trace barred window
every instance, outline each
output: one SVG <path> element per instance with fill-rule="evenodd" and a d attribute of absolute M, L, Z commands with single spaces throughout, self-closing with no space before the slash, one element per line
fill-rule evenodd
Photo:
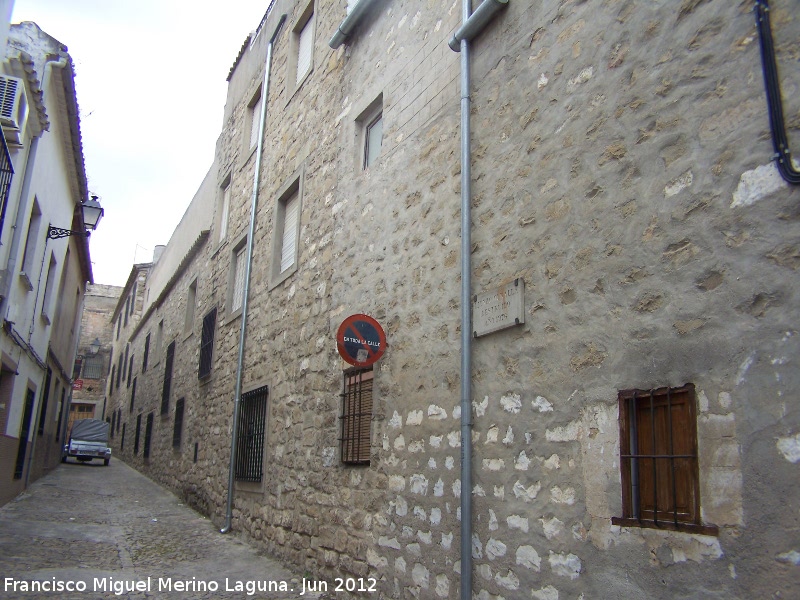
<path fill-rule="evenodd" d="M 370 465 L 371 435 L 371 425 L 373 406 L 373 372 L 371 367 L 367 369 L 351 369 L 344 372 L 344 383 L 342 396 L 341 427 L 341 461 L 346 464 L 363 465 Z"/>
<path fill-rule="evenodd" d="M 173 435 L 172 444 L 173 448 L 179 449 L 181 444 L 185 399 L 181 398 L 176 402 L 175 411 Z"/>
<path fill-rule="evenodd" d="M 137 378 L 134 378 L 132 382 L 131 389 L 129 412 L 132 413 L 134 410 L 136 390 L 136 384 Z"/>
<path fill-rule="evenodd" d="M 102 355 L 98 354 L 94 355 L 90 355 L 86 357 L 83 369 L 83 379 L 101 379 L 103 375 L 104 360 Z"/>
<path fill-rule="evenodd" d="M 130 388 L 132 379 L 133 366 L 134 362 L 134 355 L 131 355 L 130 358 L 128 367 L 127 380 L 127 387 Z"/>
<path fill-rule="evenodd" d="M 198 378 L 203 378 L 210 375 L 212 366 L 213 350 L 214 337 L 217 312 L 216 306 L 203 319 L 200 350 L 200 356 L 198 374 Z"/>
<path fill-rule="evenodd" d="M 147 368 L 149 352 L 150 344 L 150 333 L 148 333 L 145 339 L 144 347 L 143 351 L 142 368 L 141 370 L 143 374 Z"/>
<path fill-rule="evenodd" d="M 240 406 L 239 428 L 238 432 L 235 477 L 237 481 L 261 482 L 263 474 L 263 458 L 266 424 L 268 393 L 268 385 L 243 394 L 242 394 Z"/>
<path fill-rule="evenodd" d="M 171 388 L 171 384 L 175 347 L 175 343 L 173 340 L 167 348 L 165 364 L 165 369 L 162 390 L 162 400 L 160 413 L 163 415 L 168 412 L 169 404 L 169 399 Z"/>
<path fill-rule="evenodd" d="M 153 414 L 152 412 L 147 415 L 144 440 L 143 458 L 148 459 L 150 455 L 150 451 L 152 435 L 153 421 Z"/>
<path fill-rule="evenodd" d="M 141 422 L 142 414 L 137 415 L 135 435 L 134 444 L 134 455 L 137 455 L 139 451 L 140 440 L 141 426 Z"/>
<path fill-rule="evenodd" d="M 713 535 L 717 534 L 717 527 L 700 525 L 699 473 L 695 399 L 695 389 L 692 383 L 681 387 L 646 390 L 625 390 L 619 392 L 620 446 L 623 518 L 613 517 L 611 522 L 618 525 L 690 530 Z"/>

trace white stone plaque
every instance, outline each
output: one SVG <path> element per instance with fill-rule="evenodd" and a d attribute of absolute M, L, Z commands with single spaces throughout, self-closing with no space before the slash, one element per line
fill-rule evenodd
<path fill-rule="evenodd" d="M 495 290 L 474 296 L 472 309 L 474 337 L 478 337 L 524 323 L 524 282 L 523 278 L 518 278 L 510 283 Z"/>

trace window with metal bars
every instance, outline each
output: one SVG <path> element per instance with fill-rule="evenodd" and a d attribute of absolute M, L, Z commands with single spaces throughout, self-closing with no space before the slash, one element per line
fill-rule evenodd
<path fill-rule="evenodd" d="M 345 371 L 342 397 L 341 426 L 341 461 L 346 464 L 361 465 L 370 465 L 371 435 L 371 426 L 373 407 L 373 372 L 371 367 L 367 369 L 352 369 Z"/>
<path fill-rule="evenodd" d="M 268 386 L 264 386 L 241 395 L 235 474 L 236 481 L 255 482 L 261 482 L 263 474 L 263 459 L 266 425 L 268 393 Z"/>
<path fill-rule="evenodd" d="M 105 361 L 101 354 L 91 355 L 86 357 L 83 369 L 83 379 L 101 379 L 103 375 L 103 370 Z"/>
<path fill-rule="evenodd" d="M 212 365 L 214 337 L 217 312 L 216 306 L 203 319 L 201 339 L 198 378 L 202 379 L 210 375 Z"/>
<path fill-rule="evenodd" d="M 133 450 L 134 455 L 137 455 L 139 451 L 140 440 L 141 426 L 141 422 L 142 414 L 137 415 L 135 434 L 134 443 L 134 452 Z"/>
<path fill-rule="evenodd" d="M 697 442 L 695 388 L 692 383 L 681 387 L 646 390 L 625 390 L 619 392 L 620 454 L 623 517 L 612 517 L 612 523 L 624 526 L 638 526 L 691 531 L 717 535 L 717 527 L 700 524 L 699 470 Z"/>
<path fill-rule="evenodd" d="M 150 333 L 148 333 L 145 339 L 144 348 L 143 350 L 142 369 L 141 368 L 142 373 L 146 372 L 148 362 L 150 343 Z"/>
<path fill-rule="evenodd" d="M 136 390 L 136 386 L 137 378 L 134 378 L 132 382 L 130 400 L 129 413 L 132 413 L 134 410 Z"/>
<path fill-rule="evenodd" d="M 174 449 L 179 449 L 181 444 L 185 400 L 183 397 L 176 401 L 172 444 Z"/>
<path fill-rule="evenodd" d="M 165 363 L 165 369 L 162 390 L 162 400 L 160 413 L 163 415 L 168 412 L 169 404 L 169 399 L 171 388 L 171 384 L 175 347 L 175 343 L 173 340 L 167 348 Z"/>
<path fill-rule="evenodd" d="M 148 459 L 150 455 L 150 451 L 152 435 L 153 423 L 153 414 L 152 412 L 147 415 L 144 440 L 143 458 Z"/>
<path fill-rule="evenodd" d="M 127 382 L 126 386 L 130 389 L 132 378 L 133 367 L 134 361 L 134 356 L 132 355 L 131 354 L 128 366 L 127 378 Z"/>

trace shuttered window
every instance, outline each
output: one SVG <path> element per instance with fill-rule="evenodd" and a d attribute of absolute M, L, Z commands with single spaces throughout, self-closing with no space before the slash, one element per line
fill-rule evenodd
<path fill-rule="evenodd" d="M 150 450 L 152 437 L 153 421 L 153 412 L 148 413 L 146 421 L 144 441 L 143 458 L 148 459 L 150 455 Z"/>
<path fill-rule="evenodd" d="M 239 429 L 237 439 L 235 477 L 237 481 L 260 482 L 263 476 L 263 459 L 266 423 L 268 392 L 268 386 L 262 387 L 242 394 L 240 405 Z"/>
<path fill-rule="evenodd" d="M 249 147 L 252 148 L 257 145 L 260 131 L 261 96 L 260 90 L 249 107 L 248 112 L 250 123 L 250 130 Z"/>
<path fill-rule="evenodd" d="M 373 372 L 371 368 L 367 370 L 349 370 L 344 373 L 344 386 L 342 395 L 341 430 L 341 461 L 346 464 L 363 465 L 370 465 L 371 435 L 371 427 L 373 407 Z"/>
<path fill-rule="evenodd" d="M 175 342 L 173 341 L 167 348 L 163 385 L 162 388 L 162 400 L 160 413 L 163 415 L 168 412 L 171 387 L 171 383 L 173 372 L 173 366 L 175 347 Z"/>
<path fill-rule="evenodd" d="M 314 14 L 312 13 L 298 35 L 298 53 L 297 64 L 296 83 L 300 83 L 310 69 L 312 64 L 313 48 L 314 22 Z"/>
<path fill-rule="evenodd" d="M 218 240 L 220 241 L 224 240 L 227 234 L 228 219 L 230 203 L 230 181 L 224 188 L 221 208 L 220 212 L 219 231 L 219 236 Z"/>
<path fill-rule="evenodd" d="M 675 529 L 689 529 L 708 534 L 717 534 L 717 527 L 700 525 L 699 470 L 695 407 L 695 391 L 693 383 L 682 387 L 647 390 L 627 390 L 619 392 L 620 442 L 623 518 L 612 518 L 614 524 Z"/>
<path fill-rule="evenodd" d="M 297 236 L 299 213 L 299 194 L 296 193 L 286 202 L 284 216 L 283 235 L 281 255 L 280 272 L 283 273 L 294 264 L 297 245 Z"/>
<path fill-rule="evenodd" d="M 200 357 L 198 373 L 198 378 L 203 378 L 208 376 L 211 372 L 214 339 L 217 311 L 216 307 L 204 317 L 202 329 L 200 351 Z"/>
<path fill-rule="evenodd" d="M 245 274 L 246 260 L 246 247 L 244 244 L 240 249 L 236 250 L 234 257 L 235 266 L 234 267 L 235 271 L 232 294 L 231 307 L 231 312 L 234 312 L 242 308 L 244 295 Z"/>
<path fill-rule="evenodd" d="M 135 436 L 134 443 L 134 452 L 133 450 L 134 455 L 137 455 L 139 451 L 140 439 L 142 414 L 137 415 L 136 424 Z"/>
<path fill-rule="evenodd" d="M 150 333 L 148 333 L 145 339 L 143 354 L 142 365 L 142 370 L 143 374 L 146 371 L 148 362 L 150 343 Z"/>
<path fill-rule="evenodd" d="M 174 420 L 173 437 L 172 444 L 173 448 L 179 449 L 181 444 L 184 413 L 185 398 L 181 398 L 176 403 Z"/>

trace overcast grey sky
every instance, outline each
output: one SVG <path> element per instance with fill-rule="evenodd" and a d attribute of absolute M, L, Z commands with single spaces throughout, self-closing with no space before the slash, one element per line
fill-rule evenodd
<path fill-rule="evenodd" d="M 213 161 L 216 140 L 221 128 L 227 87 L 226 78 L 246 36 L 258 26 L 270 0 L 196 0 L 15 0 L 12 22 L 34 21 L 47 33 L 67 46 L 75 64 L 77 93 L 80 110 L 85 160 L 90 192 L 99 196 L 106 213 L 90 243 L 95 283 L 124 285 L 133 262 L 150 262 L 155 244 L 166 244 Z"/>

